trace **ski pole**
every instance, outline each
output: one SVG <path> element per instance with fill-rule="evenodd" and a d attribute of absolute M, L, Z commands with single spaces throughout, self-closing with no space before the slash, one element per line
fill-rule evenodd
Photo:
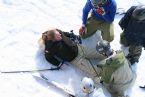
<path fill-rule="evenodd" d="M 100 83 L 102 83 L 101 78 L 100 78 L 98 73 L 95 68 L 93 64 L 90 60 L 91 59 L 87 59 L 96 73 L 100 81 Z"/>
<path fill-rule="evenodd" d="M 39 69 L 33 70 L 29 70 L 15 71 L 0 71 L 0 73 L 6 73 L 4 74 L 8 73 L 6 74 L 10 73 L 8 74 L 13 73 L 30 73 L 41 72 L 48 71 L 59 70 L 65 62 L 65 61 L 55 55 L 54 56 L 59 62 L 60 60 L 60 62 L 59 66 L 55 67 L 53 67 L 46 69 Z"/>
<path fill-rule="evenodd" d="M 32 73 L 39 72 L 50 71 L 59 70 L 64 63 L 65 62 L 61 62 L 59 66 L 53 68 L 53 67 L 46 69 L 39 69 L 33 70 L 29 70 L 15 71 L 0 71 L 0 73 L 6 73 L 4 74 L 8 73 L 6 74 L 10 73 L 8 74 L 13 73 Z"/>

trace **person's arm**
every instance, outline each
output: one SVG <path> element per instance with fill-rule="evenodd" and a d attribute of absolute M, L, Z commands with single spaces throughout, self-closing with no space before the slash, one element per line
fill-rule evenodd
<path fill-rule="evenodd" d="M 57 31 L 64 34 L 65 36 L 70 37 L 71 37 L 71 33 L 67 32 L 57 29 L 56 28 Z"/>
<path fill-rule="evenodd" d="M 107 7 L 106 13 L 108 13 L 104 15 L 103 18 L 106 22 L 111 23 L 114 21 L 115 16 L 117 8 L 117 4 L 116 4 L 115 0 L 110 0 L 110 3 Z"/>
<path fill-rule="evenodd" d="M 55 51 L 53 47 L 54 43 L 51 41 L 45 41 L 45 57 L 47 61 L 56 66 L 57 66 L 61 63 L 58 59 L 54 57 L 55 55 Z"/>
<path fill-rule="evenodd" d="M 81 24 L 86 25 L 87 20 L 89 11 L 91 10 L 91 4 L 90 0 L 87 0 L 87 1 L 83 9 L 83 13 L 82 18 L 83 23 Z"/>
<path fill-rule="evenodd" d="M 57 29 L 56 30 L 62 34 L 62 38 L 64 36 L 71 38 L 75 35 L 75 34 L 74 34 L 67 32 Z M 76 35 L 76 36 L 77 36 L 78 35 Z"/>
<path fill-rule="evenodd" d="M 113 10 L 109 12 L 108 11 L 105 15 L 101 15 L 97 14 L 95 15 L 101 20 L 103 20 L 108 23 L 112 23 L 114 20 L 116 11 L 114 10 L 113 12 Z"/>
<path fill-rule="evenodd" d="M 45 57 L 47 61 L 56 66 L 59 66 L 59 64 L 62 63 L 51 54 L 47 53 L 45 53 Z"/>
<path fill-rule="evenodd" d="M 76 45 L 76 43 L 69 39 L 71 38 L 67 37 L 62 31 L 62 39 L 66 45 L 68 45 L 70 47 L 75 47 Z"/>
<path fill-rule="evenodd" d="M 128 25 L 130 19 L 132 15 L 132 13 L 136 7 L 137 6 L 132 6 L 126 13 L 124 17 L 119 21 L 119 24 L 122 29 L 125 29 Z"/>
<path fill-rule="evenodd" d="M 105 7 L 101 7 L 95 10 L 95 8 L 93 11 L 99 10 L 99 9 L 105 13 L 102 14 L 98 14 L 100 13 L 95 12 L 96 14 L 95 15 L 98 19 L 103 20 L 108 23 L 112 23 L 114 20 L 116 12 L 117 6 L 115 1 L 110 1 L 110 3 L 109 4 L 104 6 Z"/>
<path fill-rule="evenodd" d="M 107 9 L 105 16 L 104 14 L 102 17 L 106 22 L 111 23 L 114 21 L 115 16 L 116 12 L 116 8 L 117 8 L 116 4 L 112 5 L 111 7 L 111 4 L 109 9 L 108 7 L 108 11 Z"/>
<path fill-rule="evenodd" d="M 62 33 L 72 41 L 76 43 L 77 43 L 81 44 L 82 42 L 81 37 L 80 36 L 73 33 L 73 30 L 72 30 L 69 32 L 62 31 L 57 29 L 57 31 L 61 32 Z"/>

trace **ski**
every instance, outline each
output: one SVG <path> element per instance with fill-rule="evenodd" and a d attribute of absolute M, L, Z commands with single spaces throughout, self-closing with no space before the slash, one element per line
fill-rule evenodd
<path fill-rule="evenodd" d="M 54 81 L 49 81 L 48 78 L 44 77 L 46 76 L 40 75 L 41 76 L 32 75 L 34 78 L 43 80 L 44 81 L 48 84 L 49 84 L 60 90 L 66 94 L 67 94 L 68 97 L 76 97 L 76 94 L 72 91 L 71 91 L 64 86 L 63 86 L 58 83 Z"/>

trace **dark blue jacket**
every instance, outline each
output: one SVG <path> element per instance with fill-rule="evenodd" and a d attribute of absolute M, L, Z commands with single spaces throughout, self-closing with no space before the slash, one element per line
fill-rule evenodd
<path fill-rule="evenodd" d="M 114 20 L 117 6 L 115 0 L 107 0 L 109 1 L 108 4 L 103 6 L 104 9 L 106 14 L 104 15 L 100 15 L 96 12 L 96 8 L 94 7 L 92 6 L 94 5 L 92 5 L 90 0 L 87 0 L 87 1 L 83 9 L 83 16 L 82 17 L 83 23 L 85 26 L 87 21 L 88 15 L 88 14 L 90 11 L 91 10 L 92 10 L 92 14 L 96 17 L 97 20 L 101 20 L 105 22 L 112 23 Z"/>
<path fill-rule="evenodd" d="M 137 6 L 132 6 L 126 13 L 124 17 L 121 19 L 119 23 L 120 27 L 124 30 L 124 34 L 126 39 L 128 43 L 132 45 L 143 46 L 145 47 L 145 20 L 141 21 L 137 20 L 132 17 L 132 14 L 136 7 Z"/>

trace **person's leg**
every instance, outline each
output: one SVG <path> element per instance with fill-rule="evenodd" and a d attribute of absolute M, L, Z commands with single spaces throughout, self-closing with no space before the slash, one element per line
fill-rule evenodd
<path fill-rule="evenodd" d="M 96 48 L 86 48 L 88 47 L 84 48 L 84 50 L 85 58 L 90 59 L 95 59 L 99 61 L 104 59 L 107 58 L 97 52 Z"/>
<path fill-rule="evenodd" d="M 106 84 L 104 81 L 104 86 L 108 87 L 107 88 L 113 96 L 114 97 L 118 97 L 123 96 L 125 91 L 131 87 L 133 85 L 136 78 L 136 74 L 135 73 L 132 69 L 128 63 L 128 61 L 126 60 L 122 63 L 125 64 L 121 66 L 117 69 L 116 70 L 112 75 L 112 77 L 111 75 L 112 81 Z M 120 79 L 121 77 L 121 81 Z"/>
<path fill-rule="evenodd" d="M 98 70 L 95 69 L 94 71 L 94 67 L 93 69 L 92 65 L 89 60 L 88 60 L 84 58 L 80 58 L 82 59 L 72 61 L 71 64 L 75 65 L 77 68 L 86 73 L 90 75 L 90 77 L 98 76 L 98 75 L 100 71 L 98 68 Z M 95 72 L 95 70 L 96 70 L 96 71 Z M 97 74 L 96 72 L 97 71 Z"/>
<path fill-rule="evenodd" d="M 100 75 L 101 70 L 100 72 L 101 69 L 96 66 L 93 67 L 92 65 L 95 65 L 89 60 L 91 59 L 87 59 L 85 54 L 85 50 L 83 49 L 86 48 L 81 45 L 77 46 L 79 47 L 79 54 L 78 55 L 71 63 L 81 70 L 89 74 L 90 75 L 92 76 L 90 77 L 97 76 L 99 73 Z M 97 70 L 97 74 L 96 72 Z"/>
<path fill-rule="evenodd" d="M 118 80 L 114 78 L 116 80 L 115 83 L 114 85 L 113 83 L 113 89 L 112 90 L 117 92 L 113 95 L 117 95 L 122 97 L 123 96 L 125 91 L 133 86 L 134 83 L 136 79 L 136 74 L 129 65 L 127 61 L 126 60 L 125 65 L 123 65 L 120 69 L 120 74 L 116 74 L 121 77 L 118 77 L 122 79 L 120 80 L 119 78 Z M 118 71 L 116 72 L 119 72 L 119 68 Z M 120 76 L 123 75 L 122 77 Z M 126 95 L 124 96 L 126 97 Z"/>
<path fill-rule="evenodd" d="M 113 23 L 109 24 L 111 23 L 102 22 L 101 27 L 101 29 L 100 29 L 102 33 L 101 33 L 103 40 L 105 40 L 109 42 L 113 41 L 114 39 L 114 27 Z"/>
<path fill-rule="evenodd" d="M 91 36 L 95 33 L 96 33 L 97 30 L 101 30 L 99 29 L 102 22 L 95 19 L 95 17 L 91 16 L 90 16 L 87 21 L 85 32 L 85 34 L 81 36 L 84 40 L 85 39 Z"/>
<path fill-rule="evenodd" d="M 130 45 L 129 44 L 126 39 L 124 32 L 123 31 L 120 35 L 120 44 L 126 47 Z"/>
<path fill-rule="evenodd" d="M 86 46 L 87 48 L 91 50 L 92 48 L 96 48 L 96 44 L 100 41 L 102 41 L 101 31 L 97 30 L 96 33 L 89 37 L 85 39 L 82 39 L 82 45 Z"/>
<path fill-rule="evenodd" d="M 135 62 L 139 62 L 139 59 L 141 55 L 142 51 L 142 46 L 138 46 L 130 45 L 129 48 L 129 54 L 127 55 L 127 59 L 130 61 L 131 65 L 135 63 Z"/>

